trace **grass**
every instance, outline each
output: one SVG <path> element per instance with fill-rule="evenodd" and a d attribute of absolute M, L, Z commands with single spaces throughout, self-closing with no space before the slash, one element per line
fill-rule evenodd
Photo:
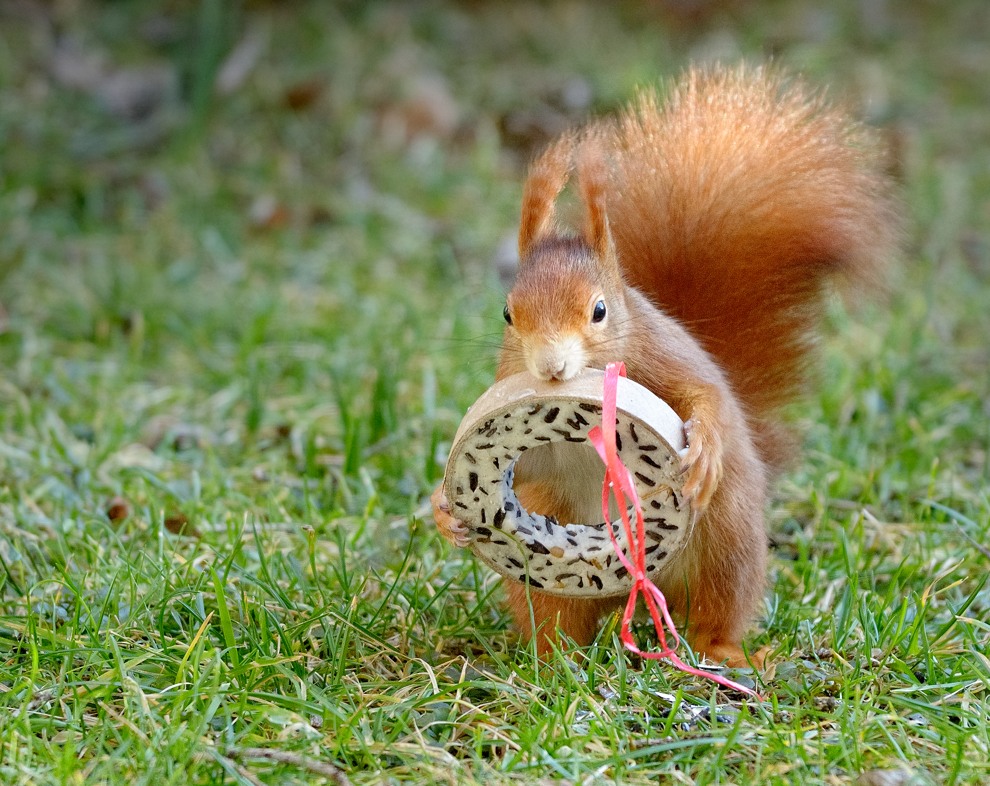
<path fill-rule="evenodd" d="M 505 783 L 990 783 L 990 558 L 989 361 L 990 200 L 990 12 L 981 0 L 948 5 L 859 2 L 731 4 L 691 18 L 660 5 L 498 4 L 215 3 L 11 4 L 0 9 L 0 559 L 0 781 L 10 784 Z M 583 663 L 540 664 L 516 641 L 498 604 L 498 582 L 467 554 L 452 551 L 436 536 L 425 505 L 462 412 L 492 379 L 502 294 L 490 259 L 514 223 L 524 162 L 544 130 L 618 105 L 636 86 L 698 58 L 772 55 L 857 102 L 892 142 L 910 228 L 903 271 L 886 302 L 831 317 L 819 388 L 796 412 L 806 438 L 803 458 L 781 482 L 769 518 L 776 547 L 765 618 L 749 643 L 773 647 L 760 705 L 622 654 L 609 626 Z M 120 67 L 167 63 L 175 82 L 148 114 L 116 116 L 96 89 L 77 90 L 52 76 L 54 32 Z M 256 68 L 227 96 L 212 87 L 225 55 L 252 29 L 269 41 Z"/>

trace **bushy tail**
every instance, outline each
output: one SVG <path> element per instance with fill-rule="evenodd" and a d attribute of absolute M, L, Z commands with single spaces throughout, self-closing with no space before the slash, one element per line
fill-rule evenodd
<path fill-rule="evenodd" d="M 595 134 L 613 141 L 615 182 L 608 203 L 611 228 L 627 280 L 672 316 L 677 317 L 722 365 L 766 443 L 776 438 L 769 426 L 777 409 L 797 394 L 804 380 L 809 347 L 822 312 L 824 288 L 830 279 L 875 283 L 898 242 L 899 226 L 889 184 L 871 133 L 817 95 L 769 70 L 742 67 L 735 69 L 693 70 L 671 88 L 663 103 L 655 92 L 643 92 L 625 114 Z M 762 446 L 770 461 L 779 457 L 772 444 Z"/>

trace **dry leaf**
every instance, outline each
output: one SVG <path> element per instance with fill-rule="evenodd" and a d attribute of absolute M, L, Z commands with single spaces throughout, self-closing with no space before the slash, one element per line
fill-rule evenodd
<path fill-rule="evenodd" d="M 453 137 L 457 130 L 461 114 L 460 109 L 446 81 L 439 75 L 424 74 L 414 78 L 407 88 L 405 97 L 384 109 L 380 119 L 382 135 L 386 144 L 392 147 L 402 147 L 422 137 L 447 140 Z"/>
<path fill-rule="evenodd" d="M 190 524 L 187 517 L 182 512 L 175 512 L 165 516 L 164 523 L 166 530 L 173 534 L 178 535 L 196 538 L 200 538 L 201 534 L 194 526 Z"/>
<path fill-rule="evenodd" d="M 118 522 L 127 518 L 131 514 L 130 506 L 127 500 L 120 496 L 114 496 L 108 503 L 105 512 L 111 522 Z"/>
<path fill-rule="evenodd" d="M 284 227 L 289 223 L 290 215 L 288 209 L 271 194 L 263 194 L 256 197 L 249 208 L 248 217 L 251 226 L 256 229 L 272 230 Z"/>
<path fill-rule="evenodd" d="M 317 78 L 312 78 L 294 84 L 288 87 L 284 96 L 284 104 L 293 111 L 302 111 L 312 106 L 323 92 L 324 86 L 323 81 Z"/>
<path fill-rule="evenodd" d="M 259 26 L 255 26 L 247 31 L 243 37 L 231 51 L 218 70 L 214 85 L 217 95 L 226 96 L 232 94 L 242 87 L 260 60 L 268 44 L 268 31 Z"/>

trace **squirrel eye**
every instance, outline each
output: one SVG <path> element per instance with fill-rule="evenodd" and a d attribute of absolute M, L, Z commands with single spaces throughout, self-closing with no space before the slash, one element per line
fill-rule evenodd
<path fill-rule="evenodd" d="M 512 324 L 512 321 L 508 306 L 506 303 L 503 310 L 503 316 L 507 324 L 510 325 Z"/>
<path fill-rule="evenodd" d="M 606 314 L 606 306 L 604 300 L 598 300 L 595 305 L 592 317 L 592 321 L 596 323 L 602 322 L 605 318 Z"/>

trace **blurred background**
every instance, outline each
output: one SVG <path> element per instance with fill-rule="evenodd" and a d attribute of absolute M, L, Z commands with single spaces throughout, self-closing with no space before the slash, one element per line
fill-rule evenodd
<path fill-rule="evenodd" d="M 76 769 L 117 782 L 193 783 L 258 782 L 216 753 L 224 745 L 274 744 L 347 766 L 372 783 L 382 770 L 431 783 L 584 773 L 590 783 L 613 764 L 655 784 L 673 752 L 699 782 L 780 782 L 793 769 L 800 781 L 905 763 L 934 779 L 856 782 L 925 783 L 986 774 L 986 639 L 990 463 L 990 6 L 986 0 L 654 0 L 650 2 L 349 2 L 1 0 L 0 22 L 0 653 L 0 697 L 15 763 L 0 762 L 4 782 L 84 782 Z M 902 195 L 907 229 L 903 259 L 888 293 L 874 305 L 830 312 L 820 380 L 796 413 L 806 441 L 801 462 L 781 482 L 769 516 L 775 553 L 766 613 L 752 645 L 776 647 L 769 685 L 784 712 L 763 716 L 693 714 L 682 724 L 663 668 L 625 671 L 602 693 L 622 658 L 604 653 L 587 671 L 529 672 L 497 603 L 497 584 L 464 552 L 452 552 L 438 539 L 425 506 L 462 413 L 492 380 L 525 163 L 551 135 L 626 102 L 637 86 L 675 77 L 688 63 L 771 60 L 821 86 L 879 131 Z M 681 739 L 653 754 L 640 750 L 654 712 Z M 698 725 L 723 728 L 707 741 L 692 736 Z"/>
<path fill-rule="evenodd" d="M 258 478 L 278 478 L 282 489 L 315 488 L 323 516 L 351 514 L 373 498 L 392 514 L 414 511 L 437 476 L 459 414 L 491 380 L 506 273 L 511 276 L 513 233 L 526 162 L 548 138 L 594 115 L 615 110 L 641 85 L 673 77 L 690 62 L 774 61 L 824 88 L 877 129 L 890 150 L 889 167 L 901 186 L 908 229 L 903 268 L 885 305 L 846 326 L 812 422 L 867 423 L 878 448 L 943 438 L 963 451 L 976 474 L 987 472 L 985 436 L 971 422 L 987 387 L 987 298 L 990 261 L 990 5 L 980 0 L 952 2 L 679 0 L 628 2 L 117 2 L 7 0 L 0 8 L 0 358 L 7 382 L 3 432 L 31 453 L 56 430 L 85 454 L 89 483 L 64 495 L 72 508 L 117 495 L 146 468 L 188 504 L 189 470 L 209 468 L 251 498 Z M 921 450 L 897 483 L 930 470 L 931 453 Z M 812 442 L 833 453 L 836 429 L 825 429 Z"/>
<path fill-rule="evenodd" d="M 280 421 L 280 398 L 316 388 L 339 404 L 378 385 L 386 408 L 358 439 L 363 449 L 392 432 L 404 413 L 398 389 L 434 376 L 442 394 L 465 402 L 489 378 L 501 291 L 495 268 L 510 241 L 525 162 L 550 135 L 623 103 L 638 85 L 674 75 L 689 62 L 772 59 L 821 84 L 880 129 L 891 149 L 891 168 L 903 185 L 910 230 L 906 287 L 917 291 L 915 307 L 962 372 L 981 347 L 984 323 L 950 318 L 985 290 L 990 268 L 988 197 L 990 193 L 990 6 L 981 0 L 953 2 L 846 0 L 834 3 L 679 0 L 610 3 L 362 2 L 112 2 L 6 0 L 0 11 L 0 362 L 18 379 L 73 377 L 61 393 L 83 410 L 104 384 L 88 377 L 98 368 L 118 391 L 140 380 L 153 386 L 193 372 L 203 393 L 234 375 L 243 382 L 225 404 L 237 411 L 236 433 Z M 339 412 L 322 436 L 347 454 L 345 428 Z M 164 406 L 141 401 L 146 420 Z M 67 369 L 54 359 L 92 362 Z M 160 428 L 181 417 L 165 412 Z"/>
<path fill-rule="evenodd" d="M 958 488 L 952 472 L 987 474 L 985 434 L 972 423 L 987 388 L 987 287 L 990 265 L 990 5 L 980 0 L 954 2 L 677 0 L 601 4 L 573 2 L 111 2 L 7 0 L 0 8 L 0 352 L 5 379 L 3 432 L 28 453 L 55 439 L 69 465 L 55 477 L 86 470 L 87 483 L 63 491 L 67 505 L 88 511 L 137 482 L 128 492 L 147 502 L 161 482 L 189 508 L 189 469 L 213 472 L 219 506 L 232 486 L 250 498 L 268 478 L 331 518 L 362 509 L 372 498 L 392 514 L 415 511 L 439 473 L 449 438 L 464 408 L 491 379 L 504 283 L 525 162 L 548 138 L 588 117 L 618 108 L 639 86 L 674 76 L 689 62 L 773 60 L 823 87 L 877 128 L 890 150 L 889 167 L 901 186 L 908 226 L 904 265 L 887 303 L 845 329 L 811 424 L 867 422 L 874 448 L 918 444 L 915 462 L 891 482 L 911 487 L 911 472 L 927 473 L 940 439 L 963 451 L 947 468 L 946 489 Z M 825 453 L 836 450 L 834 427 L 811 439 Z"/>

